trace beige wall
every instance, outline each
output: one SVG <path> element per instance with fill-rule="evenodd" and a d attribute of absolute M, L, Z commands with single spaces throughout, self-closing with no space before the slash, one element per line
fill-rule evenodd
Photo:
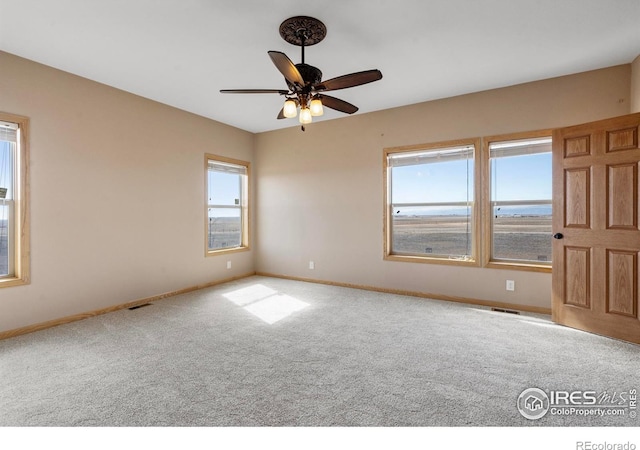
<path fill-rule="evenodd" d="M 625 65 L 601 70 L 377 112 L 311 124 L 303 134 L 298 127 L 259 134 L 256 139 L 257 213 L 258 218 L 256 268 L 259 272 L 376 287 L 550 308 L 551 275 L 543 273 L 383 261 L 383 148 L 478 136 L 560 127 L 629 113 L 631 66 Z M 516 290 L 510 293 L 505 290 L 505 279 L 516 280 Z M 308 269 L 309 260 L 314 260 L 315 270 Z"/>
<path fill-rule="evenodd" d="M 212 153 L 252 161 L 254 138 L 252 134 L 4 53 L 0 52 L 0 110 L 30 118 L 31 232 L 31 285 L 0 289 L 0 332 L 98 309 L 251 272 L 254 268 L 253 250 L 226 256 L 204 258 L 204 153 Z M 226 260 L 232 260 L 232 270 L 226 270 Z"/>
<path fill-rule="evenodd" d="M 634 113 L 636 112 L 640 112 L 640 55 L 636 57 L 632 64 L 631 93 L 631 101 L 630 112 Z"/>

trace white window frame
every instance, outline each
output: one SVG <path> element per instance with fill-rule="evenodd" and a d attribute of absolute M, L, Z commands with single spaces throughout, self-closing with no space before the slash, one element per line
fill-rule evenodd
<path fill-rule="evenodd" d="M 211 256 L 249 250 L 249 195 L 250 163 L 248 162 L 211 154 L 205 154 L 205 212 L 204 216 L 205 226 L 205 256 Z M 239 210 L 241 225 L 240 240 L 240 245 L 213 249 L 209 248 L 209 232 L 210 224 L 208 211 L 212 208 L 231 209 Z M 239 185 L 240 198 L 237 205 L 222 205 L 210 203 L 208 195 L 209 191 L 209 173 L 214 165 L 220 167 L 227 167 L 231 170 L 237 170 L 244 173 L 239 177 L 240 187 Z"/>

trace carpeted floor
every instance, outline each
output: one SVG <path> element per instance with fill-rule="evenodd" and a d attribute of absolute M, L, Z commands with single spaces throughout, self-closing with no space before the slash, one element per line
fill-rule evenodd
<path fill-rule="evenodd" d="M 255 276 L 164 300 L 133 310 L 119 311 L 0 342 L 0 426 L 209 426 L 418 426 L 639 426 L 638 418 L 611 416 L 548 415 L 536 421 L 523 418 L 515 406 L 522 390 L 535 387 L 545 390 L 590 390 L 612 394 L 640 388 L 640 347 L 554 325 L 547 316 L 531 314 L 516 315 L 492 312 L 486 308 L 316 284 Z"/>

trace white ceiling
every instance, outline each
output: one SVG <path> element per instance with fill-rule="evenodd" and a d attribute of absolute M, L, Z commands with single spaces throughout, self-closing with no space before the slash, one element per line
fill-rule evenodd
<path fill-rule="evenodd" d="M 300 62 L 300 48 L 287 43 L 278 35 L 281 21 L 300 14 L 319 18 L 327 27 L 327 37 L 319 44 L 306 48 L 306 62 L 323 70 L 323 79 L 369 69 L 381 69 L 383 80 L 330 94 L 361 107 L 357 114 L 631 62 L 640 52 L 640 0 L 268 0 L 0 0 L 0 50 L 2 50 L 255 133 L 297 125 L 296 119 L 276 120 L 284 98 L 275 94 L 238 95 L 218 93 L 220 89 L 252 88 L 287 89 L 284 80 L 267 55 L 268 50 L 284 51 L 294 63 Z M 346 116 L 332 110 L 317 121 Z"/>

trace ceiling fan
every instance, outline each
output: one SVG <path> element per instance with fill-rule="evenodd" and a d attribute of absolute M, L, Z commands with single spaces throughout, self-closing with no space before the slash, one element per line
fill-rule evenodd
<path fill-rule="evenodd" d="M 376 69 L 353 73 L 323 81 L 321 70 L 305 63 L 305 47 L 316 44 L 323 40 L 326 35 L 326 26 L 317 19 L 306 16 L 296 16 L 285 20 L 280 26 L 279 31 L 282 38 L 287 42 L 301 47 L 301 63 L 295 65 L 284 53 L 277 51 L 269 51 L 268 53 L 273 63 L 285 78 L 288 89 L 228 89 L 220 90 L 221 93 L 259 94 L 266 93 L 276 93 L 287 98 L 276 119 L 292 118 L 298 116 L 304 132 L 304 124 L 311 123 L 313 116 L 319 116 L 323 114 L 323 106 L 348 114 L 352 114 L 358 111 L 358 107 L 343 100 L 323 94 L 326 92 L 353 87 L 376 81 L 382 78 L 382 73 Z"/>

